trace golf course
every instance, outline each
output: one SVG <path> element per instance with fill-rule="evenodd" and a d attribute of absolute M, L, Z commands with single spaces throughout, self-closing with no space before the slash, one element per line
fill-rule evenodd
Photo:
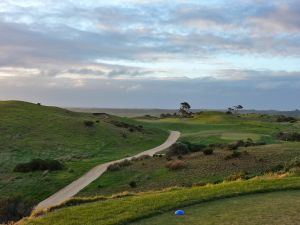
<path fill-rule="evenodd" d="M 0 102 L 1 138 L 1 180 L 0 191 L 1 201 L 15 204 L 15 209 L 24 213 L 18 224 L 197 224 L 236 224 L 248 224 L 289 224 L 300 219 L 298 210 L 300 185 L 299 169 L 300 143 L 294 139 L 300 131 L 300 124 L 298 120 L 291 122 L 278 122 L 278 116 L 274 115 L 247 113 L 229 113 L 218 111 L 209 111 L 197 112 L 185 117 L 174 115 L 159 117 L 142 117 L 130 118 L 113 116 L 105 113 L 89 113 L 73 112 L 65 109 L 15 101 Z M 184 210 L 185 214 L 179 217 L 173 213 L 178 209 Z M 4 206 L 1 213 L 12 212 Z M 168 138 L 170 131 L 174 131 L 176 136 Z M 7 199 L 7 192 L 11 197 Z"/>

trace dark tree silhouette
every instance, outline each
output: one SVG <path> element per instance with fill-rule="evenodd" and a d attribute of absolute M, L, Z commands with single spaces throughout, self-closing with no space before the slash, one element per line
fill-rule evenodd
<path fill-rule="evenodd" d="M 184 102 L 180 103 L 179 115 L 180 114 L 182 116 L 186 116 L 191 114 L 190 109 L 191 107 L 189 103 L 187 102 Z"/>

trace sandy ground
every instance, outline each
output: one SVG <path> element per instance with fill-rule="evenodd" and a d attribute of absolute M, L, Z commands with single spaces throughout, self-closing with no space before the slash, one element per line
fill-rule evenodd
<path fill-rule="evenodd" d="M 164 143 L 159 146 L 145 151 L 133 156 L 114 161 L 109 162 L 107 163 L 101 164 L 93 168 L 85 174 L 65 187 L 46 199 L 39 203 L 35 208 L 37 210 L 42 210 L 50 207 L 56 205 L 60 204 L 77 194 L 81 190 L 102 175 L 106 170 L 108 166 L 112 164 L 126 159 L 130 160 L 134 157 L 137 157 L 143 155 L 148 155 L 152 156 L 156 153 L 168 148 L 174 143 L 175 143 L 180 136 L 180 132 L 176 131 L 171 131 L 169 137 Z"/>

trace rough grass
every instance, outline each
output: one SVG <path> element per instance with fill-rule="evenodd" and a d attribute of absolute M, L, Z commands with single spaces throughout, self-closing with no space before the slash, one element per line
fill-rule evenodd
<path fill-rule="evenodd" d="M 99 163 L 105 162 L 131 155 L 163 143 L 169 133 L 160 129 L 154 128 L 149 124 L 144 125 L 145 131 L 141 132 L 130 132 L 124 128 L 117 127 L 111 123 L 111 119 L 137 125 L 142 123 L 133 120 L 111 116 L 95 116 L 91 114 L 79 113 L 72 112 L 61 108 L 41 106 L 29 103 L 16 101 L 1 101 L 0 106 L 0 196 L 4 196 L 17 195 L 38 202 L 66 185 L 92 167 Z M 33 158 L 50 159 L 58 160 L 64 164 L 64 169 L 60 171 L 46 172 L 14 173 L 13 168 L 19 163 L 23 163 L 30 162 Z M 87 127 L 83 121 L 99 121 L 91 127 Z M 122 135 L 126 132 L 126 138 Z"/>
<path fill-rule="evenodd" d="M 165 167 L 167 161 L 165 157 L 161 158 L 157 157 L 134 162 L 129 166 L 118 171 L 112 172 L 105 172 L 102 176 L 80 192 L 80 196 L 106 195 L 126 191 L 133 191 L 138 192 L 148 190 L 157 190 L 168 187 L 175 186 L 190 186 L 194 184 L 205 183 L 209 182 L 213 183 L 221 181 L 230 175 L 238 173 L 242 171 L 247 172 L 247 176 L 253 176 L 260 175 L 275 168 L 276 166 L 281 165 L 293 158 L 300 155 L 300 143 L 288 143 L 284 144 L 277 144 L 261 146 L 256 146 L 245 148 L 241 148 L 237 151 L 241 153 L 239 157 L 226 160 L 225 158 L 233 152 L 226 150 L 215 150 L 213 155 L 203 155 L 201 152 L 183 156 L 183 162 L 185 167 L 177 171 L 171 171 Z M 128 180 L 137 182 L 137 187 L 133 189 L 128 186 Z"/>
<path fill-rule="evenodd" d="M 289 177 L 282 179 L 256 179 L 245 181 L 239 181 L 206 186 L 181 189 L 176 189 L 169 191 L 149 193 L 136 196 L 126 197 L 118 199 L 113 199 L 91 203 L 88 203 L 76 206 L 63 208 L 37 218 L 30 219 L 21 223 L 26 225 L 33 224 L 48 225 L 53 224 L 60 225 L 79 224 L 92 225 L 96 224 L 103 225 L 124 224 L 145 218 L 179 208 L 213 200 L 226 198 L 254 193 L 273 192 L 271 191 L 300 189 L 300 177 Z"/>
<path fill-rule="evenodd" d="M 208 202 L 193 206 L 184 208 L 186 215 L 178 217 L 174 215 L 174 210 L 154 217 L 143 220 L 131 224 L 134 225 L 200 225 L 198 224 L 205 225 L 217 224 L 228 225 L 267 225 L 271 224 L 276 225 L 287 225 L 296 224 L 300 219 L 299 213 L 300 197 L 300 190 L 288 191 L 251 195 L 231 198 Z"/>

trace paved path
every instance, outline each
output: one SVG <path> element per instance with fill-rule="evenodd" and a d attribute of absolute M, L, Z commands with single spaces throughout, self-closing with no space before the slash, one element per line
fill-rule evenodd
<path fill-rule="evenodd" d="M 46 199 L 38 204 L 34 209 L 39 210 L 46 209 L 52 206 L 60 204 L 65 201 L 77 194 L 81 190 L 102 175 L 106 170 L 108 166 L 112 164 L 126 159 L 130 160 L 134 157 L 137 157 L 143 155 L 148 155 L 152 156 L 156 153 L 161 151 L 169 147 L 174 143 L 175 143 L 180 136 L 180 132 L 176 131 L 171 131 L 169 136 L 167 140 L 161 145 L 152 149 L 142 152 L 134 156 L 121 159 L 102 164 L 99 165 L 93 168 L 81 177 L 71 183 L 51 196 Z"/>

